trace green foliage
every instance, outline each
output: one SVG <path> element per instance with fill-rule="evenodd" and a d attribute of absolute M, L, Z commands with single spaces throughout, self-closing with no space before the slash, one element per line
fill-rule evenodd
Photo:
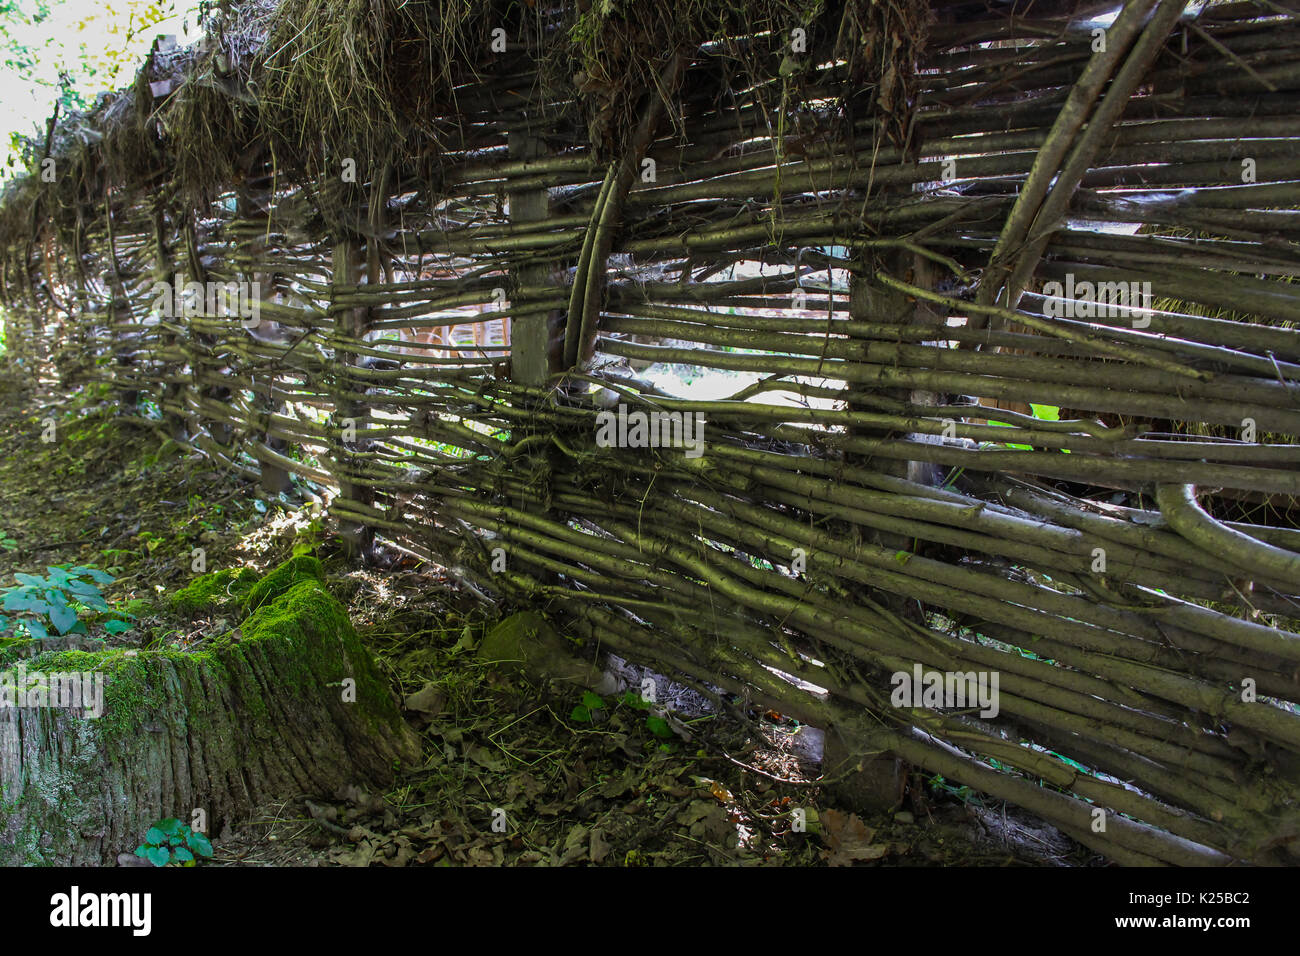
<path fill-rule="evenodd" d="M 643 710 L 649 710 L 652 705 L 651 702 L 641 697 L 636 691 L 628 690 L 617 698 L 617 702 L 632 709 Z"/>
<path fill-rule="evenodd" d="M 646 718 L 646 727 L 656 736 L 665 739 L 673 738 L 673 731 L 665 719 L 654 715 L 648 715 Z"/>
<path fill-rule="evenodd" d="M 90 110 L 99 94 L 129 85 L 161 23 L 177 13 L 192 13 L 194 5 L 186 1 L 178 12 L 175 0 L 123 0 L 84 7 L 52 0 L 0 0 L 0 59 L 14 88 L 7 90 L 7 97 L 27 105 L 10 111 L 36 125 L 27 129 L 6 128 L 0 134 L 10 151 L 0 176 L 9 175 L 43 155 L 46 138 L 44 118 L 56 105 L 65 118 L 72 112 Z"/>
<path fill-rule="evenodd" d="M 51 626 L 60 635 L 88 632 L 79 614 L 83 610 L 120 615 L 105 622 L 105 629 L 116 635 L 130 629 L 135 615 L 123 610 L 110 608 L 100 589 L 100 585 L 111 584 L 114 577 L 96 568 L 85 566 L 48 566 L 46 577 L 20 572 L 14 574 L 16 584 L 0 591 L 0 609 L 20 615 L 12 620 L 0 613 L 0 635 L 13 627 L 15 635 L 20 626 L 30 638 L 42 639 L 49 637 Z"/>
<path fill-rule="evenodd" d="M 146 833 L 143 843 L 135 849 L 135 855 L 146 859 L 156 867 L 171 865 L 195 867 L 198 857 L 210 858 L 213 854 L 211 843 L 204 834 L 194 831 L 175 817 L 157 821 Z"/>
<path fill-rule="evenodd" d="M 24 74 L 31 74 L 37 66 L 36 51 L 29 47 L 22 35 L 22 27 L 38 27 L 48 17 L 50 12 L 48 0 L 39 0 L 26 4 L 9 1 L 0 3 L 0 58 L 7 70 Z"/>
<path fill-rule="evenodd" d="M 1034 418 L 1044 421 L 1060 421 L 1060 410 L 1058 406 L 1030 403 L 1031 412 Z M 1032 450 L 1032 446 L 1014 443 L 1007 443 L 1007 447 L 1020 450 Z M 988 425 L 1007 427 L 1012 427 L 1007 423 L 989 420 Z M 1064 453 L 1069 453 L 1067 448 Z"/>
<path fill-rule="evenodd" d="M 955 786 L 947 782 L 943 776 L 935 775 L 927 781 L 929 786 L 936 791 L 941 791 L 955 797 L 964 803 L 968 801 L 975 795 L 970 786 L 962 785 Z"/>
<path fill-rule="evenodd" d="M 1064 762 L 1082 773 L 1094 776 L 1095 774 L 1084 765 L 1069 757 L 1052 750 L 1047 750 L 1048 753 Z"/>
<path fill-rule="evenodd" d="M 570 718 L 576 722 L 592 723 L 594 712 L 605 707 L 605 702 L 600 696 L 590 691 L 585 691 L 580 702 L 570 714 Z"/>
<path fill-rule="evenodd" d="M 313 555 L 324 540 L 324 530 L 320 517 L 312 517 L 304 526 L 298 529 L 293 545 L 293 557 L 298 557 L 304 555 Z"/>
<path fill-rule="evenodd" d="M 594 723 L 597 713 L 607 707 L 606 703 L 602 697 L 590 691 L 585 691 L 579 704 L 575 706 L 569 718 L 578 723 Z M 662 717 L 647 713 L 644 726 L 655 736 L 662 739 L 672 739 L 674 733 L 667 721 Z M 629 690 L 615 698 L 615 704 L 639 711 L 648 711 L 652 706 L 651 702 L 644 699 L 635 691 Z"/>

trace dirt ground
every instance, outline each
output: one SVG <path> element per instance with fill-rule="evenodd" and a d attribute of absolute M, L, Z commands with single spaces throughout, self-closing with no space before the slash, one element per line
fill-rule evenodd
<path fill-rule="evenodd" d="M 1090 866 L 1102 861 L 1049 827 L 938 778 L 912 773 L 903 810 L 866 820 L 830 805 L 818 785 L 816 731 L 780 714 L 719 712 L 704 705 L 655 723 L 634 696 L 587 697 L 568 687 L 528 685 L 477 661 L 472 650 L 490 626 L 516 608 L 488 608 L 457 589 L 440 571 L 388 550 L 376 568 L 349 567 L 306 485 L 285 496 L 267 497 L 249 480 L 214 470 L 204 457 L 172 442 L 92 389 L 61 396 L 7 376 L 0 385 L 0 585 L 13 584 L 13 573 L 61 565 L 92 565 L 115 576 L 104 596 L 135 615 L 135 627 L 116 638 L 91 621 L 88 644 L 106 640 L 146 648 L 196 648 L 231 624 L 217 618 L 178 622 L 157 611 L 162 596 L 192 581 L 195 549 L 202 548 L 207 570 L 244 565 L 262 571 L 307 548 L 325 561 L 331 585 L 392 684 L 424 746 L 423 765 L 403 774 L 388 793 L 297 794 L 212 837 L 216 855 L 205 866 L 800 865 L 931 866 Z"/>

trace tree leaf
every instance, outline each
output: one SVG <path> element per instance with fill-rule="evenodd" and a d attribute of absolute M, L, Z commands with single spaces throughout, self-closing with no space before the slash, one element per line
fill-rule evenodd
<path fill-rule="evenodd" d="M 66 634 L 77 622 L 77 615 L 75 611 L 69 607 L 65 606 L 51 608 L 50 616 L 51 620 L 61 635 Z"/>
<path fill-rule="evenodd" d="M 49 637 L 49 633 L 46 627 L 40 620 L 34 619 L 24 619 L 23 623 L 34 638 L 41 639 L 45 639 Z"/>
<path fill-rule="evenodd" d="M 29 610 L 38 613 L 48 613 L 49 605 L 37 596 L 33 596 L 30 592 L 20 591 L 11 591 L 4 596 L 3 606 L 6 610 L 13 611 Z"/>
<path fill-rule="evenodd" d="M 213 856 L 213 850 L 210 842 L 204 834 L 197 832 L 191 832 L 188 837 L 187 842 L 189 847 L 200 856 L 206 858 Z"/>
<path fill-rule="evenodd" d="M 577 722 L 591 723 L 591 714 L 589 710 L 586 706 L 580 704 L 575 706 L 570 715 L 570 719 Z"/>
<path fill-rule="evenodd" d="M 84 566 L 78 566 L 70 569 L 73 573 L 83 577 L 89 577 L 93 580 L 102 585 L 107 585 L 113 583 L 114 577 L 96 568 Z"/>
<path fill-rule="evenodd" d="M 130 630 L 133 626 L 130 622 L 119 620 L 110 620 L 104 623 L 105 629 L 112 634 L 119 634 Z"/>
<path fill-rule="evenodd" d="M 61 587 L 66 586 L 73 580 L 68 572 L 59 567 L 47 566 L 48 582 Z"/>
<path fill-rule="evenodd" d="M 149 828 L 146 834 L 145 839 L 146 844 L 150 844 L 156 846 L 164 842 L 166 835 L 163 831 L 156 826 Z"/>
<path fill-rule="evenodd" d="M 665 719 L 652 715 L 646 717 L 646 726 L 653 734 L 661 738 L 669 738 L 673 737 L 673 732 Z"/>
<path fill-rule="evenodd" d="M 173 856 L 177 861 L 186 862 L 190 862 L 194 860 L 194 856 L 192 852 L 184 847 L 179 847 L 173 851 Z"/>
<path fill-rule="evenodd" d="M 155 846 L 147 848 L 146 857 L 155 867 L 165 867 L 170 860 L 170 854 L 167 849 Z"/>

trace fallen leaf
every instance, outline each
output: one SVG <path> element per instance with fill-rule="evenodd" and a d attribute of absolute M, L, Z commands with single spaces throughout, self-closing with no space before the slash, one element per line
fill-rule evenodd
<path fill-rule="evenodd" d="M 589 857 L 592 863 L 600 864 L 608 855 L 610 851 L 610 845 L 606 840 L 602 829 L 598 828 L 593 828 L 590 832 L 590 836 Z"/>
<path fill-rule="evenodd" d="M 376 846 L 374 842 L 367 840 L 360 843 L 354 851 L 344 851 L 337 855 L 331 855 L 335 862 L 343 866 L 368 867 L 375 856 Z"/>
<path fill-rule="evenodd" d="M 445 854 L 445 850 L 440 843 L 428 847 L 416 856 L 416 863 L 425 864 L 436 861 Z"/>
<path fill-rule="evenodd" d="M 446 698 L 443 690 L 436 684 L 428 681 L 423 688 L 405 699 L 404 705 L 407 710 L 432 715 L 437 715 L 442 713 Z"/>
<path fill-rule="evenodd" d="M 472 745 L 468 748 L 466 756 L 472 761 L 490 771 L 497 772 L 504 772 L 508 767 L 507 761 L 499 754 L 477 745 Z"/>
<path fill-rule="evenodd" d="M 589 832 L 585 826 L 578 824 L 573 827 L 566 836 L 563 852 L 558 862 L 559 865 L 567 865 L 576 861 L 587 855 L 587 844 Z"/>
<path fill-rule="evenodd" d="M 822 855 L 831 866 L 844 866 L 856 861 L 881 859 L 889 852 L 889 844 L 871 844 L 875 830 L 866 826 L 856 814 L 846 814 L 833 809 L 827 809 L 821 815 L 822 832 L 829 847 Z"/>

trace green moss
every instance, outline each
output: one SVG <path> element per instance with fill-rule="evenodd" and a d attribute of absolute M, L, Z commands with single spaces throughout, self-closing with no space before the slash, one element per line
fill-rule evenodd
<path fill-rule="evenodd" d="M 308 555 L 299 555 L 288 560 L 270 572 L 260 581 L 251 588 L 244 603 L 245 611 L 252 612 L 285 593 L 303 579 L 312 579 L 323 583 L 325 579 L 323 567 L 319 559 Z"/>
<path fill-rule="evenodd" d="M 356 681 L 356 704 L 365 707 L 366 722 L 375 730 L 385 726 L 394 731 L 400 727 L 402 719 L 396 707 L 392 706 L 390 693 L 368 653 L 361 644 L 343 606 L 313 577 L 307 576 L 291 584 L 278 598 L 252 612 L 242 625 L 243 641 L 231 646 L 231 652 L 240 655 L 247 653 L 251 645 L 268 640 L 285 641 L 293 647 L 294 677 L 317 687 L 322 679 L 327 686 L 339 685 L 345 677 Z M 341 640 L 345 661 L 328 654 L 322 655 L 317 652 L 321 638 L 336 637 Z M 311 562 L 319 569 L 319 561 L 313 558 Z"/>
<path fill-rule="evenodd" d="M 356 703 L 372 730 L 397 730 L 402 722 L 399 710 L 392 704 L 390 690 L 357 636 L 345 609 L 325 588 L 317 576 L 323 573 L 318 559 L 299 557 L 286 562 L 257 584 L 270 583 L 281 592 L 268 598 L 269 588 L 258 592 L 266 601 L 245 619 L 237 639 L 233 631 L 213 640 L 202 652 L 167 650 L 130 653 L 120 649 L 97 652 L 64 650 L 36 655 L 24 662 L 27 672 L 102 672 L 105 676 L 104 726 L 106 743 L 138 732 L 145 715 L 158 712 L 165 699 L 165 673 L 190 676 L 196 669 L 217 667 L 222 676 L 238 680 L 257 644 L 270 641 L 288 643 L 289 682 L 300 689 L 319 694 L 324 686 L 334 687 L 348 677 L 356 681 Z M 239 681 L 238 693 L 252 723 L 269 719 L 270 711 L 255 681 Z M 323 652 L 322 641 L 340 641 L 343 654 Z M 224 585 L 205 583 L 206 593 L 229 594 Z M 229 581 L 242 576 L 228 571 L 204 577 Z"/>
<path fill-rule="evenodd" d="M 207 610 L 214 610 L 223 613 L 233 613 L 242 606 L 250 592 L 258 582 L 257 574 L 248 568 L 225 569 L 202 576 L 168 598 L 168 603 L 172 609 L 187 614 L 195 614 Z"/>
<path fill-rule="evenodd" d="M 61 759 L 38 767 L 10 806 L 0 794 L 0 833 L 9 846 L 0 846 L 0 861 L 39 863 L 62 859 L 70 852 L 67 833 L 49 844 L 39 828 L 23 821 L 56 817 L 70 821 L 70 834 L 93 827 L 100 811 L 92 798 L 104 755 L 130 766 L 157 759 L 158 733 L 173 740 L 219 732 L 224 742 L 233 732 L 247 739 L 240 745 L 255 753 L 260 742 L 273 737 L 286 708 L 324 706 L 334 720 L 386 736 L 410 737 L 385 679 L 357 636 L 345 609 L 320 582 L 320 562 L 295 559 L 277 579 L 278 595 L 269 597 L 245 619 L 239 630 L 209 643 L 202 651 L 51 650 L 22 661 L 27 673 L 83 672 L 103 674 L 104 709 L 100 720 L 62 722 Z M 355 680 L 356 698 L 343 697 L 343 680 Z M 232 572 L 225 579 L 232 584 L 238 576 Z"/>
<path fill-rule="evenodd" d="M 10 638 L 0 638 L 0 668 L 6 667 L 22 658 L 26 647 L 36 642 L 28 638 L 8 637 Z"/>
<path fill-rule="evenodd" d="M 142 732 L 144 722 L 164 709 L 167 699 L 164 681 L 164 659 L 175 661 L 188 656 L 175 652 L 162 652 L 157 654 L 129 658 L 118 662 L 112 669 L 111 679 L 106 676 L 104 695 L 104 713 L 100 719 L 103 725 L 101 741 L 108 747 Z M 194 667 L 196 662 L 188 659 L 182 666 Z"/>
<path fill-rule="evenodd" d="M 196 667 L 201 656 L 173 650 L 134 653 L 121 649 L 94 652 L 71 650 L 45 652 L 22 662 L 28 674 L 63 672 L 104 674 L 104 708 L 100 723 L 103 743 L 110 746 L 139 732 L 146 716 L 155 713 L 165 703 L 166 695 L 163 685 L 164 662 L 183 667 Z"/>
<path fill-rule="evenodd" d="M 274 600 L 299 581 L 308 578 L 324 582 L 323 567 L 318 559 L 302 554 L 286 561 L 261 578 L 249 568 L 225 569 L 201 576 L 169 598 L 168 603 L 174 610 L 187 614 L 196 614 L 203 611 L 215 611 L 228 614 L 251 612 Z"/>

